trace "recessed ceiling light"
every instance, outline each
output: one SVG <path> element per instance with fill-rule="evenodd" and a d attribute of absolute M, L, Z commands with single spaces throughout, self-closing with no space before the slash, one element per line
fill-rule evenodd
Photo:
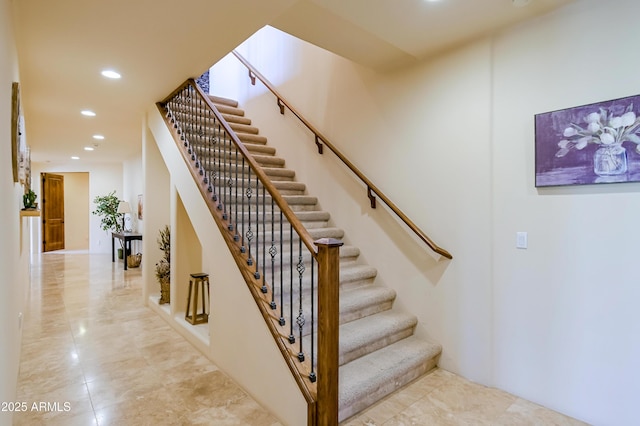
<path fill-rule="evenodd" d="M 90 110 L 83 110 L 82 109 L 81 114 L 85 116 L 92 117 L 96 116 L 96 113 Z"/>
<path fill-rule="evenodd" d="M 523 7 L 527 5 L 532 1 L 530 0 L 512 0 L 515 7 Z"/>
<path fill-rule="evenodd" d="M 94 149 L 94 148 L 89 146 L 85 146 L 84 149 L 86 151 L 93 151 Z"/>
<path fill-rule="evenodd" d="M 71 159 L 75 160 L 79 160 L 81 158 L 77 156 L 72 156 Z"/>
<path fill-rule="evenodd" d="M 102 140 L 106 138 L 104 136 L 99 134 L 95 134 L 94 136 L 93 134 L 93 138 L 97 140 Z"/>
<path fill-rule="evenodd" d="M 112 79 L 120 79 L 121 77 L 121 75 L 117 72 L 116 71 L 107 69 L 108 70 L 103 70 L 101 73 L 104 77 Z"/>

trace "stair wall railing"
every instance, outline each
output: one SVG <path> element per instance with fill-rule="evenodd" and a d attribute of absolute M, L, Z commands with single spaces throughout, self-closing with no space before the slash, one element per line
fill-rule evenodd
<path fill-rule="evenodd" d="M 338 377 L 339 251 L 342 241 L 330 239 L 313 240 L 282 195 L 274 186 L 266 172 L 250 154 L 209 98 L 193 80 L 189 79 L 162 101 L 158 105 L 203 196 L 272 334 L 308 405 L 308 425 L 338 425 Z"/>
<path fill-rule="evenodd" d="M 432 250 L 445 258 L 452 259 L 451 253 L 439 246 L 430 238 L 404 213 L 368 178 L 364 174 L 333 144 L 284 98 L 270 82 L 238 52 L 234 50 L 232 52 L 237 59 L 248 69 L 248 74 L 252 85 L 256 85 L 256 78 L 261 81 L 264 86 L 271 91 L 276 98 L 280 113 L 284 114 L 286 108 L 297 117 L 314 135 L 319 154 L 325 153 L 323 147 L 326 146 L 354 173 L 367 188 L 367 195 L 370 201 L 370 206 L 375 209 L 377 205 L 376 196 L 382 200 L 396 215 L 410 229 Z"/>

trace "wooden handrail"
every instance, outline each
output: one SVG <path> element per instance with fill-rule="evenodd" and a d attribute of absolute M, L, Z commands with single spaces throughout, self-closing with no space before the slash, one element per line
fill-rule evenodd
<path fill-rule="evenodd" d="M 256 76 L 276 97 L 281 114 L 284 114 L 285 107 L 292 113 L 314 134 L 319 153 L 323 153 L 322 144 L 327 146 L 367 187 L 367 194 L 370 200 L 371 208 L 376 208 L 376 195 L 422 240 L 435 252 L 448 259 L 452 259 L 452 255 L 446 250 L 440 247 L 434 242 L 419 228 L 371 181 L 350 161 L 319 131 L 307 120 L 289 103 L 284 99 L 270 82 L 261 74 L 237 51 L 233 50 L 232 52 L 236 57 L 249 71 L 249 76 L 254 86 Z"/>

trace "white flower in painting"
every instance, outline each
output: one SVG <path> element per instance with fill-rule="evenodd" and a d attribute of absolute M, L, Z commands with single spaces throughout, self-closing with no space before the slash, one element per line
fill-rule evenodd
<path fill-rule="evenodd" d="M 632 111 L 630 111 L 622 115 L 621 119 L 621 123 L 623 127 L 628 127 L 634 124 L 636 120 L 636 114 Z"/>
<path fill-rule="evenodd" d="M 586 147 L 588 143 L 591 138 L 589 137 L 583 137 L 585 138 L 581 138 L 575 145 L 576 149 L 580 150 Z"/>
<path fill-rule="evenodd" d="M 600 131 L 601 130 L 601 126 L 599 122 L 590 122 L 587 128 L 589 132 L 594 133 L 596 133 Z"/>
<path fill-rule="evenodd" d="M 622 125 L 622 121 L 621 117 L 612 117 L 610 121 L 610 125 L 612 128 L 617 129 L 621 127 Z"/>
<path fill-rule="evenodd" d="M 600 121 L 600 114 L 596 112 L 593 112 L 586 117 L 586 121 L 589 123 L 595 123 Z"/>
<path fill-rule="evenodd" d="M 567 148 L 567 146 L 570 142 L 568 140 L 564 139 L 558 142 L 558 146 L 563 149 L 566 148 Z"/>
<path fill-rule="evenodd" d="M 573 127 L 569 127 L 565 129 L 563 134 L 565 137 L 569 137 L 577 135 L 577 131 Z"/>
<path fill-rule="evenodd" d="M 613 144 L 615 141 L 615 139 L 613 135 L 609 133 L 603 133 L 600 135 L 600 139 L 602 143 L 602 144 L 607 145 Z"/>

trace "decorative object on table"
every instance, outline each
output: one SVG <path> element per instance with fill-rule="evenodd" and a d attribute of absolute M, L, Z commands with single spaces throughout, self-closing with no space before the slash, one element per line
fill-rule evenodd
<path fill-rule="evenodd" d="M 535 114 L 535 187 L 566 185 L 640 181 L 640 103 L 640 95 L 628 97 L 539 114 Z"/>
<path fill-rule="evenodd" d="M 127 264 L 128 268 L 136 268 L 140 266 L 141 262 L 142 254 L 140 253 L 136 253 L 138 254 L 132 254 L 127 256 Z"/>
<path fill-rule="evenodd" d="M 115 190 L 104 196 L 97 196 L 93 199 L 97 208 L 91 213 L 98 216 L 101 218 L 101 229 L 108 232 L 109 231 L 119 233 L 124 231 L 124 215 L 120 213 L 118 211 L 120 200 L 115 195 Z M 120 241 L 121 248 L 118 249 L 118 255 L 119 259 L 123 259 L 123 242 Z M 122 215 L 122 224 L 120 221 Z"/>
<path fill-rule="evenodd" d="M 119 201 L 119 203 L 117 209 L 117 213 L 122 215 L 122 230 L 125 232 L 131 232 L 131 229 L 127 229 L 125 225 L 126 214 L 131 213 L 131 208 L 129 203 L 125 201 Z"/>
<path fill-rule="evenodd" d="M 159 304 L 170 303 L 170 229 L 168 225 L 165 225 L 165 227 L 159 231 L 157 241 L 159 249 L 163 252 L 163 257 L 156 265 L 156 276 L 161 288 L 161 295 L 159 300 Z"/>
<path fill-rule="evenodd" d="M 204 273 L 192 273 L 190 275 L 187 306 L 185 314 L 185 320 L 194 325 L 208 322 L 208 311 L 207 307 L 209 306 L 209 281 L 208 274 Z M 201 312 L 197 313 L 200 306 Z M 200 302 L 199 299 L 199 292 L 200 294 Z"/>
<path fill-rule="evenodd" d="M 33 190 L 29 189 L 28 189 L 23 196 L 24 211 L 25 210 L 33 210 L 37 209 L 38 203 L 35 202 L 37 198 L 37 196 Z"/>

